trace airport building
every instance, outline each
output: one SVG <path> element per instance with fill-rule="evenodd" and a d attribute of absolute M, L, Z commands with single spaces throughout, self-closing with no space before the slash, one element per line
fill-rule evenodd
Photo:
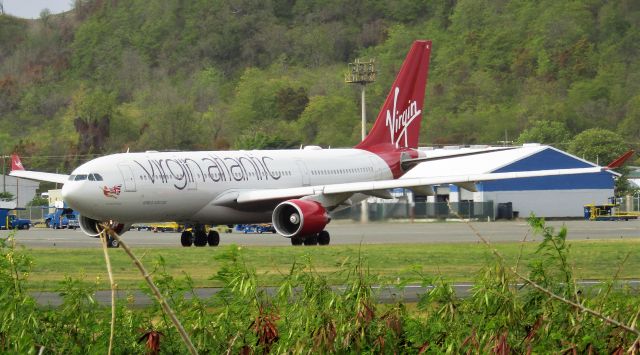
<path fill-rule="evenodd" d="M 467 185 L 449 185 L 436 187 L 431 195 L 426 197 L 426 202 L 440 202 L 447 201 L 463 207 L 465 202 L 493 202 L 494 214 L 495 218 L 526 217 L 532 213 L 541 217 L 583 217 L 583 206 L 587 204 L 605 204 L 614 194 L 615 172 L 603 171 L 597 173 L 497 180 Z M 407 173 L 407 177 L 429 177 L 527 171 L 581 168 L 589 168 L 597 165 L 550 146 L 535 144 L 528 144 L 514 149 L 426 162 L 422 163 Z M 425 149 L 427 156 L 447 155 L 488 148 L 483 147 L 459 148 L 455 146 L 441 149 Z"/>
<path fill-rule="evenodd" d="M 39 183 L 35 181 L 0 174 L 0 192 L 5 191 L 12 194 L 14 200 L 10 201 L 0 201 L 0 208 L 24 208 L 28 202 L 32 201 L 36 193 Z"/>

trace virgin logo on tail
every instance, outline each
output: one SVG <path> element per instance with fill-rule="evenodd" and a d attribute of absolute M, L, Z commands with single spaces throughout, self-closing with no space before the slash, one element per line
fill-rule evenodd
<path fill-rule="evenodd" d="M 400 147 L 400 140 L 404 137 L 404 142 L 403 147 L 409 147 L 407 130 L 413 121 L 420 116 L 421 110 L 418 106 L 417 101 L 408 101 L 407 106 L 401 114 L 398 110 L 398 104 L 397 100 L 400 92 L 400 88 L 396 86 L 394 94 L 394 99 L 392 111 L 388 110 L 386 112 L 386 125 L 389 129 L 389 133 L 392 145 L 393 143 L 396 148 Z"/>
<path fill-rule="evenodd" d="M 423 114 L 425 90 L 428 74 L 431 45 L 430 41 L 419 40 L 414 42 L 394 81 L 382 107 L 371 130 L 365 139 L 355 147 L 359 149 L 380 151 L 386 149 L 391 151 L 417 148 L 419 139 L 420 127 Z"/>
<path fill-rule="evenodd" d="M 24 168 L 22 164 L 18 155 L 14 154 L 12 156 L 11 154 L 12 164 L 12 170 L 24 170 Z"/>

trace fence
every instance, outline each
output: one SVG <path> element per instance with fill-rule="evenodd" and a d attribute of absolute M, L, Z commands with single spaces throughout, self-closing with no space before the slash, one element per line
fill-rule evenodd
<path fill-rule="evenodd" d="M 34 222 L 43 221 L 48 213 L 54 209 L 47 207 L 43 207 L 37 206 L 39 207 L 28 207 L 23 210 L 21 209 L 16 211 L 17 216 L 20 218 L 27 218 Z"/>
<path fill-rule="evenodd" d="M 627 197 L 620 197 L 616 198 L 616 202 L 620 205 L 619 208 L 620 211 L 635 212 L 640 212 L 640 193 L 635 193 L 637 194 L 632 195 L 630 199 L 627 199 Z"/>
<path fill-rule="evenodd" d="M 410 203 L 405 201 L 394 203 L 368 203 L 368 215 L 370 221 L 379 221 L 393 219 L 454 219 L 458 218 L 484 220 L 495 220 L 494 204 L 493 201 L 485 202 L 475 202 L 471 201 L 455 202 L 448 204 L 445 202 L 437 203 L 425 202 L 420 202 Z M 348 219 L 359 220 L 361 217 L 361 204 L 352 207 L 332 214 L 332 219 Z"/>
<path fill-rule="evenodd" d="M 477 202 L 467 201 L 450 203 L 452 211 L 449 208 L 449 204 L 445 203 L 416 202 L 412 203 L 403 201 L 395 203 L 368 203 L 369 221 L 378 221 L 396 219 L 453 219 L 458 218 L 484 220 L 490 219 L 495 220 L 494 205 L 493 201 L 485 202 Z M 54 208 L 42 207 L 29 207 L 25 209 L 16 211 L 19 218 L 28 218 L 34 222 L 43 221 L 48 213 L 52 212 Z M 333 219 L 347 219 L 360 220 L 361 216 L 361 204 L 331 214 Z"/>

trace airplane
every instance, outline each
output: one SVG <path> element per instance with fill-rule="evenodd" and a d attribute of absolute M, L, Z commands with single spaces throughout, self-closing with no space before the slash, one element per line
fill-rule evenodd
<path fill-rule="evenodd" d="M 434 178 L 401 178 L 404 173 L 419 163 L 431 159 L 417 149 L 432 43 L 426 40 L 418 40 L 413 43 L 369 134 L 352 149 L 323 149 L 314 145 L 294 150 L 189 151 L 122 153 L 103 156 L 82 164 L 69 175 L 47 173 L 24 170 L 17 155 L 12 158 L 12 176 L 64 184 L 62 190 L 63 199 L 72 208 L 80 212 L 80 229 L 89 236 L 98 236 L 103 229 L 102 223 L 107 223 L 121 235 L 134 223 L 169 221 L 192 224 L 195 228 L 181 233 L 181 245 L 218 246 L 221 237 L 215 230 L 205 231 L 204 224 L 239 224 L 271 222 L 279 234 L 290 239 L 292 245 L 329 245 L 331 236 L 325 229 L 330 220 L 330 212 L 351 206 L 370 196 L 390 198 L 389 188 L 409 188 L 417 192 L 429 190 L 432 185 L 455 183 L 465 187 L 475 182 L 509 178 L 601 172 L 601 167 L 440 177 Z"/>

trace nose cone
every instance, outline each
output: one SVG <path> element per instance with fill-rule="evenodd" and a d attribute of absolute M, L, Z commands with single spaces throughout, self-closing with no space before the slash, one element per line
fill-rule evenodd
<path fill-rule="evenodd" d="M 61 193 L 63 200 L 67 205 L 73 209 L 82 213 L 83 207 L 82 195 L 81 190 L 81 184 L 79 183 L 69 182 L 65 184 L 64 183 Z"/>

